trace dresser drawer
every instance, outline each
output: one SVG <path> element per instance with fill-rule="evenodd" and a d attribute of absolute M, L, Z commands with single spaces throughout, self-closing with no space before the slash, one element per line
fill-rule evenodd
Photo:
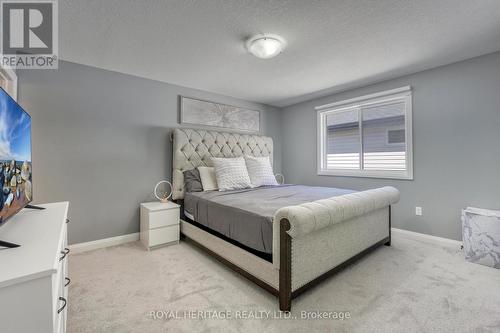
<path fill-rule="evenodd" d="M 57 326 L 58 322 L 60 316 L 57 314 L 57 310 L 60 306 L 59 296 L 63 296 L 64 288 L 64 279 L 67 273 L 67 268 L 68 254 L 63 254 L 67 252 L 67 229 L 64 223 L 62 231 L 62 238 L 60 241 L 56 257 L 58 261 L 57 272 L 52 275 L 52 301 L 53 309 L 54 325 Z"/>
<path fill-rule="evenodd" d="M 179 224 L 179 208 L 164 210 L 149 212 L 149 228 L 151 229 L 178 224 Z"/>
<path fill-rule="evenodd" d="M 179 224 L 175 224 L 177 225 L 168 226 L 151 230 L 149 230 L 149 245 L 150 247 L 162 244 L 173 242 L 179 240 L 179 235 L 180 231 Z"/>

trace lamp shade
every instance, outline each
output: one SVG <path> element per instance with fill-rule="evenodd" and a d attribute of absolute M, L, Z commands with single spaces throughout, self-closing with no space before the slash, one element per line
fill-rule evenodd
<path fill-rule="evenodd" d="M 268 59 L 276 56 L 281 53 L 285 46 L 285 41 L 281 37 L 273 35 L 266 35 L 264 36 L 257 36 L 252 38 L 247 41 L 247 47 L 248 51 L 257 57 L 264 59 Z"/>

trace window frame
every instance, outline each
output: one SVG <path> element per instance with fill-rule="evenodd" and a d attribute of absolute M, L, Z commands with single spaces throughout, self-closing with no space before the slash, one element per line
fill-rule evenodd
<path fill-rule="evenodd" d="M 315 108 L 317 112 L 317 175 L 334 176 L 375 178 L 386 179 L 392 179 L 413 180 L 413 152 L 412 129 L 412 93 L 410 85 L 400 88 L 388 90 L 380 92 L 319 106 Z M 405 135 L 406 157 L 406 170 L 401 171 L 395 170 L 366 170 L 362 169 L 363 161 L 363 143 L 362 120 L 362 115 L 360 111 L 358 116 L 360 124 L 360 139 L 361 143 L 360 154 L 360 170 L 330 169 L 325 168 L 326 160 L 326 146 L 325 142 L 326 136 L 326 126 L 324 126 L 327 115 L 346 111 L 348 109 L 359 108 L 391 101 L 392 100 L 401 100 L 405 102 Z"/>

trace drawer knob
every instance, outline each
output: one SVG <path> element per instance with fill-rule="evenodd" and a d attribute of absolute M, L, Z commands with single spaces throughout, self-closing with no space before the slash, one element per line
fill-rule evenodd
<path fill-rule="evenodd" d="M 59 261 L 62 261 L 67 255 L 68 253 L 69 255 L 70 250 L 69 248 L 65 248 L 64 251 L 60 251 L 60 252 L 62 255 L 59 259 Z"/>
<path fill-rule="evenodd" d="M 66 287 L 71 283 L 71 279 L 67 277 L 65 277 L 65 281 L 66 281 L 64 286 Z"/>
<path fill-rule="evenodd" d="M 67 225 L 70 221 L 70 219 L 68 218 L 66 218 L 66 223 Z"/>
<path fill-rule="evenodd" d="M 63 306 L 59 309 L 57 311 L 58 314 L 64 310 L 67 304 L 67 300 L 63 297 L 59 297 L 59 300 L 64 302 Z"/>

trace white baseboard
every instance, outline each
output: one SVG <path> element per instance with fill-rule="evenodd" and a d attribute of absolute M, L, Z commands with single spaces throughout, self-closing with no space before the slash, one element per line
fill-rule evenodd
<path fill-rule="evenodd" d="M 134 233 L 125 235 L 102 239 L 83 243 L 74 244 L 69 246 L 72 254 L 80 253 L 97 249 L 114 246 L 136 241 L 140 240 L 140 233 Z M 420 233 L 410 231 L 396 228 L 391 228 L 392 234 L 412 239 L 455 248 L 460 248 L 463 242 L 459 241 Z"/>
<path fill-rule="evenodd" d="M 87 242 L 74 244 L 69 246 L 70 250 L 72 254 L 80 253 L 88 251 L 107 247 L 114 246 L 127 243 L 137 241 L 139 240 L 139 232 L 135 233 L 119 236 L 108 238 Z"/>
<path fill-rule="evenodd" d="M 429 235 L 396 228 L 391 228 L 392 233 L 395 235 L 401 236 L 412 239 L 421 241 L 440 245 L 450 247 L 457 248 L 461 248 L 462 242 L 460 241 Z"/>

